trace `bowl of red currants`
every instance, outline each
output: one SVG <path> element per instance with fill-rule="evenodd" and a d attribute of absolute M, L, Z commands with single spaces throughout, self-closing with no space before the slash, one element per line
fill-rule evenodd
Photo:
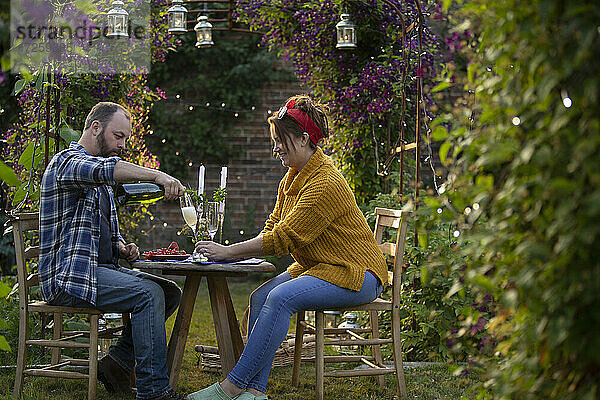
<path fill-rule="evenodd" d="M 176 242 L 172 242 L 168 247 L 145 251 L 143 255 L 146 260 L 155 261 L 186 260 L 190 255 L 185 252 L 185 250 L 180 250 L 178 245 Z"/>

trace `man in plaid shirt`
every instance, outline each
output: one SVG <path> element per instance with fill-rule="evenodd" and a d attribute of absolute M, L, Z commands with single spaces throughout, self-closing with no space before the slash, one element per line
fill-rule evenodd
<path fill-rule="evenodd" d="M 179 181 L 165 173 L 126 162 L 119 157 L 131 132 L 131 117 L 127 110 L 115 103 L 103 102 L 94 106 L 87 117 L 81 139 L 53 157 L 42 177 L 40 207 L 40 258 L 39 271 L 42 296 L 52 305 L 94 307 L 104 312 L 130 313 L 131 318 L 116 345 L 111 346 L 108 354 L 99 361 L 98 378 L 110 392 L 133 392 L 130 386 L 130 374 L 135 365 L 137 393 L 138 399 L 181 400 L 182 396 L 170 388 L 167 374 L 165 321 L 177 308 L 181 295 L 179 287 L 173 281 L 118 266 L 118 257 L 133 261 L 139 257 L 139 248 L 133 243 L 126 244 L 119 232 L 118 219 L 111 186 L 120 183 L 139 181 L 154 182 L 164 187 L 164 199 L 175 199 L 186 191 Z"/>

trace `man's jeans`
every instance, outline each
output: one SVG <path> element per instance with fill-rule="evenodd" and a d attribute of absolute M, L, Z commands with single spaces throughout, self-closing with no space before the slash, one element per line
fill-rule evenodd
<path fill-rule="evenodd" d="M 109 349 L 109 354 L 124 370 L 130 371 L 135 365 L 137 393 L 137 398 L 144 399 L 162 395 L 170 390 L 166 364 L 166 355 L 167 345 L 166 341 L 165 320 L 177 309 L 181 296 L 181 291 L 176 283 L 160 277 L 112 265 L 100 265 L 97 274 L 97 304 L 93 305 L 62 292 L 50 304 L 75 307 L 94 307 L 104 312 L 131 313 L 131 323 L 126 325 L 118 342 Z"/>
<path fill-rule="evenodd" d="M 249 331 L 248 341 L 238 362 L 228 376 L 229 380 L 237 386 L 243 389 L 250 388 L 265 392 L 268 378 L 276 351 L 284 339 L 288 331 L 291 316 L 298 311 L 323 309 L 364 304 L 373 301 L 382 291 L 382 285 L 376 277 L 369 272 L 365 272 L 365 279 L 360 291 L 346 289 L 312 276 L 305 275 L 292 279 L 287 271 L 268 281 L 254 291 L 250 296 Z"/>

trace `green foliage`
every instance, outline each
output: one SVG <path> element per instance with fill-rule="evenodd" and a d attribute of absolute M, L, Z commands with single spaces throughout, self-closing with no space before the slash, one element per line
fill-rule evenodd
<path fill-rule="evenodd" d="M 150 78 L 151 85 L 163 87 L 169 98 L 153 108 L 149 122 L 153 132 L 149 139 L 149 145 L 158 156 L 163 170 L 176 176 L 188 176 L 188 162 L 226 162 L 231 155 L 231 150 L 224 139 L 234 127 L 259 100 L 259 89 L 269 80 L 285 78 L 288 74 L 274 71 L 274 55 L 259 46 L 260 36 L 247 34 L 231 37 L 231 33 L 214 32 L 214 39 L 217 47 L 199 49 L 194 46 L 195 40 L 193 35 L 182 36 L 182 47 L 176 52 L 169 53 L 166 62 L 154 66 Z"/>
<path fill-rule="evenodd" d="M 428 360 L 445 361 L 449 360 L 466 361 L 470 354 L 468 346 L 476 346 L 482 352 L 489 352 L 487 336 L 482 324 L 490 318 L 487 303 L 489 299 L 478 299 L 474 293 L 467 289 L 456 290 L 455 279 L 461 275 L 460 271 L 451 268 L 452 265 L 461 265 L 462 256 L 450 231 L 453 227 L 448 223 L 440 223 L 418 232 L 419 242 L 417 246 L 414 239 L 415 233 L 414 221 L 410 221 L 407 235 L 402 280 L 401 314 L 402 318 L 403 350 L 407 361 L 423 361 Z M 379 194 L 368 206 L 367 220 L 373 226 L 375 222 L 374 207 L 402 209 L 406 201 L 397 195 Z M 391 336 L 391 323 L 389 314 L 382 317 L 381 326 Z M 395 240 L 396 231 L 391 229 L 386 232 L 385 240 Z M 458 338 L 459 328 L 464 322 L 466 328 Z M 472 311 L 475 305 L 479 313 L 474 320 Z M 388 299 L 392 294 L 388 292 L 382 295 Z M 426 218 L 421 210 L 418 218 Z M 436 258 L 435 267 L 428 268 Z M 391 357 L 390 348 L 387 355 Z"/>
<path fill-rule="evenodd" d="M 471 64 L 462 72 L 466 90 L 474 91 L 442 119 L 453 124 L 443 147 L 443 160 L 449 169 L 447 188 L 439 203 L 445 207 L 440 218 L 458 225 L 460 255 L 464 261 L 451 267 L 458 270 L 466 266 L 462 281 L 456 280 L 457 288 L 469 287 L 479 296 L 492 295 L 496 301 L 495 315 L 486 326 L 495 343 L 495 358 L 479 359 L 489 375 L 481 395 L 497 398 L 539 399 L 594 399 L 600 394 L 600 354 L 594 350 L 600 348 L 600 305 L 598 300 L 600 263 L 597 253 L 600 248 L 600 144 L 599 95 L 600 45 L 598 25 L 600 10 L 593 1 L 566 2 L 551 0 L 536 0 L 528 2 L 477 0 L 464 5 L 459 22 L 472 25 L 479 33 L 480 45 Z"/>

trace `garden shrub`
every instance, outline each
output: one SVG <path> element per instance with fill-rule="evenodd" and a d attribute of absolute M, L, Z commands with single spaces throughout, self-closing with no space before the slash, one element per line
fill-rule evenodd
<path fill-rule="evenodd" d="M 431 214 L 454 223 L 457 231 L 459 258 L 451 266 L 465 281 L 456 280 L 454 290 L 470 289 L 479 298 L 494 297 L 494 315 L 485 325 L 492 338 L 494 357 L 478 357 L 477 349 L 470 349 L 488 376 L 482 390 L 483 397 L 530 399 L 596 399 L 600 394 L 600 334 L 600 278 L 600 223 L 600 122 L 599 118 L 600 58 L 600 10 L 594 1 L 567 2 L 552 0 L 535 0 L 527 2 L 475 0 L 464 5 L 457 17 L 460 23 L 472 26 L 478 39 L 474 57 L 463 72 L 466 98 L 436 122 L 435 137 L 447 139 L 440 149 L 440 157 L 450 170 L 445 191 L 439 200 L 430 199 Z M 478 318 L 479 312 L 474 308 L 470 320 Z M 448 132 L 442 123 L 451 123 L 451 128 Z"/>

